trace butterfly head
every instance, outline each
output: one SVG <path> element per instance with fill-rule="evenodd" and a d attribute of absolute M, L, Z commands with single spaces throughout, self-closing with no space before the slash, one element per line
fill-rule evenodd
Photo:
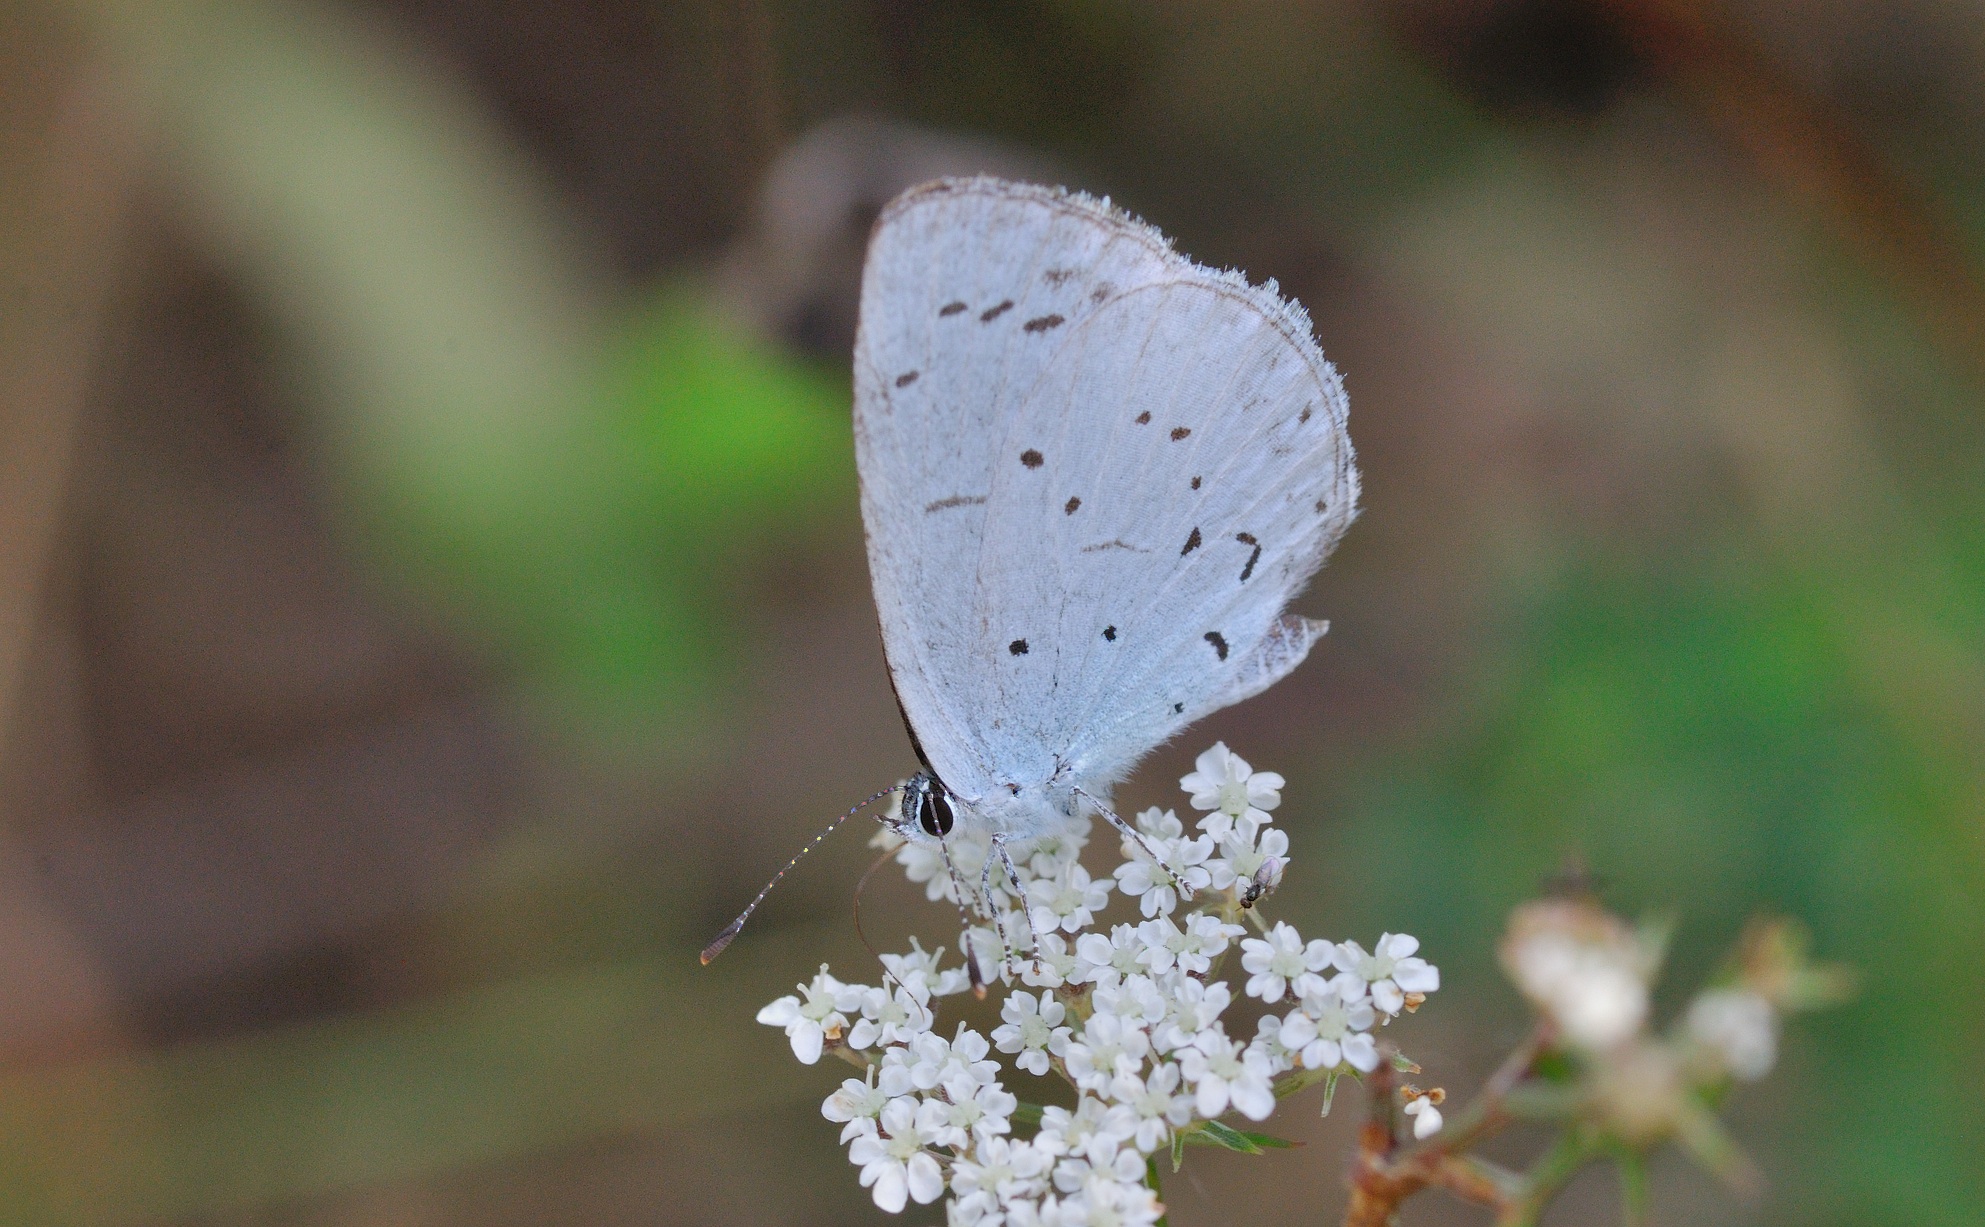
<path fill-rule="evenodd" d="M 920 771 L 909 779 L 902 789 L 901 801 L 895 818 L 883 820 L 899 835 L 908 841 L 924 843 L 942 840 L 950 834 L 956 823 L 957 812 L 954 801 L 948 789 L 928 771 Z"/>

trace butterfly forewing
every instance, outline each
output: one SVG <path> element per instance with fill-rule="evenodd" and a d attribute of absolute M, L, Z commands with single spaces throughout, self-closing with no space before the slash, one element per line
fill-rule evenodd
<path fill-rule="evenodd" d="M 1154 231 L 1094 201 L 1038 188 L 973 179 L 915 188 L 885 211 L 870 246 L 856 359 L 856 429 L 871 566 L 887 655 L 903 707 L 941 779 L 970 801 L 997 787 L 1042 782 L 1064 761 L 1082 778 L 1106 782 L 1186 723 L 1263 687 L 1302 659 L 1311 628 L 1282 613 L 1355 514 L 1356 484 L 1340 382 L 1309 339 L 1307 319 L 1269 290 L 1190 264 Z"/>

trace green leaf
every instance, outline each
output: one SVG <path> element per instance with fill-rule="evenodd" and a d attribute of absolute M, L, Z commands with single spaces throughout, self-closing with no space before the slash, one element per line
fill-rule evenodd
<path fill-rule="evenodd" d="M 1330 1114 L 1340 1074 L 1338 1070 L 1331 1070 L 1323 1082 L 1323 1095 L 1320 1115 L 1326 1117 Z"/>
<path fill-rule="evenodd" d="M 1268 1149 L 1284 1149 L 1294 1147 L 1298 1143 L 1263 1134 L 1237 1130 L 1216 1121 L 1204 1122 L 1199 1130 L 1180 1136 L 1188 1141 L 1199 1140 L 1204 1144 L 1215 1144 L 1244 1154 L 1262 1154 Z"/>
<path fill-rule="evenodd" d="M 1182 1165 L 1184 1148 L 1188 1134 L 1181 1132 L 1174 1132 L 1171 1144 L 1171 1151 L 1172 1171 L 1177 1172 Z"/>
<path fill-rule="evenodd" d="M 1043 1119 L 1044 1109 L 1041 1105 L 1037 1105 L 1021 1101 L 1017 1105 L 1012 1114 L 1012 1119 L 1019 1124 L 1038 1127 Z"/>

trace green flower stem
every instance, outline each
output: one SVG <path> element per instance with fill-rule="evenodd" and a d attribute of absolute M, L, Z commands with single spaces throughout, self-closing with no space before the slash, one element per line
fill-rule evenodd
<path fill-rule="evenodd" d="M 1495 1220 L 1495 1227 L 1536 1227 L 1545 1208 L 1556 1195 L 1592 1158 L 1598 1149 L 1594 1138 L 1585 1130 L 1574 1127 L 1562 1134 L 1523 1177 L 1518 1195 L 1506 1204 Z"/>
<path fill-rule="evenodd" d="M 1629 1151 L 1618 1156 L 1617 1165 L 1621 1187 L 1622 1207 L 1622 1227 L 1647 1227 L 1649 1220 L 1649 1189 L 1644 1157 L 1638 1152 Z"/>

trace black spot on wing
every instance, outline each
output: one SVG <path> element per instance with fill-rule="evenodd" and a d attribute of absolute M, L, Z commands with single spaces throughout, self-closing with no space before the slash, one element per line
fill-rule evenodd
<path fill-rule="evenodd" d="M 1299 424 L 1307 422 L 1312 415 L 1312 407 L 1306 406 L 1300 413 L 1298 419 Z"/>
<path fill-rule="evenodd" d="M 1097 543 L 1082 547 L 1081 553 L 1093 553 L 1116 549 L 1142 553 L 1150 551 L 1125 542 L 1120 537 L 1107 542 Z"/>
<path fill-rule="evenodd" d="M 1064 323 L 1064 317 L 1058 314 L 1050 314 L 1029 320 L 1023 325 L 1023 331 L 1030 333 L 1041 333 L 1052 329 Z"/>
<path fill-rule="evenodd" d="M 1027 654 L 1029 650 L 1028 642 L 1024 639 L 1016 639 L 1009 644 L 1009 651 L 1011 655 L 1018 656 Z M 1224 659 L 1224 647 L 1222 653 Z"/>
<path fill-rule="evenodd" d="M 1182 557 L 1197 549 L 1202 543 L 1202 537 L 1200 528 L 1195 526 L 1191 531 L 1187 540 L 1181 552 Z"/>
<path fill-rule="evenodd" d="M 987 500 L 987 496 L 973 496 L 955 495 L 927 504 L 924 510 L 927 514 L 963 506 L 984 504 Z"/>
<path fill-rule="evenodd" d="M 1134 419 L 1137 424 L 1148 424 L 1151 419 L 1151 415 L 1149 411 L 1142 412 Z"/>
<path fill-rule="evenodd" d="M 1173 709 L 1174 714 L 1180 714 L 1183 710 L 1183 702 L 1174 702 Z"/>
<path fill-rule="evenodd" d="M 1172 441 L 1180 441 L 1187 437 L 1191 434 L 1191 429 L 1186 427 L 1176 427 L 1170 433 L 1170 437 Z"/>
<path fill-rule="evenodd" d="M 1039 450 L 1027 449 L 1020 454 L 1020 462 L 1029 469 L 1039 468 L 1045 462 Z"/>
<path fill-rule="evenodd" d="M 961 301 L 953 301 L 940 308 L 939 313 L 940 317 L 948 317 L 962 312 L 967 309 L 967 304 Z"/>
<path fill-rule="evenodd" d="M 1251 575 L 1262 553 L 1262 548 L 1253 535 L 1245 532 L 1236 534 L 1236 540 L 1240 543 L 1253 547 L 1250 555 L 1239 577 L 1239 582 L 1245 583 Z"/>
<path fill-rule="evenodd" d="M 996 319 L 1014 306 L 1013 300 L 1007 299 L 981 313 L 979 317 L 981 323 L 989 323 Z"/>
<path fill-rule="evenodd" d="M 1081 498 L 1073 496 L 1068 499 L 1064 506 L 1064 511 L 1066 515 L 1072 515 L 1081 507 Z"/>
<path fill-rule="evenodd" d="M 1049 268 L 1043 272 L 1044 283 L 1057 288 L 1076 275 L 1077 270 L 1066 268 Z"/>
<path fill-rule="evenodd" d="M 1105 627 L 1102 633 L 1102 637 L 1107 641 L 1114 642 L 1117 637 L 1117 628 L 1113 625 Z"/>
<path fill-rule="evenodd" d="M 1203 637 L 1215 650 L 1220 660 L 1224 661 L 1228 657 L 1229 646 L 1219 631 L 1210 631 L 1205 633 Z"/>
<path fill-rule="evenodd" d="M 897 388 L 904 388 L 914 383 L 919 377 L 919 371 L 913 370 L 897 376 L 894 382 Z"/>
<path fill-rule="evenodd" d="M 1101 282 L 1093 289 L 1090 295 L 1090 301 L 1095 304 L 1101 304 L 1115 292 L 1114 286 L 1107 282 Z"/>

